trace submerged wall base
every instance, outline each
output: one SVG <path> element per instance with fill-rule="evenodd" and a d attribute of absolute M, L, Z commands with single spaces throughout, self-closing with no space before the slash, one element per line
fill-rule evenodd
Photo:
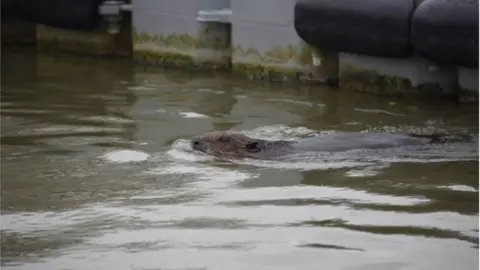
<path fill-rule="evenodd" d="M 121 27 L 119 34 L 109 34 L 103 25 L 94 31 L 65 30 L 42 25 L 37 25 L 37 47 L 39 52 L 46 53 L 67 53 L 94 56 L 127 56 L 131 55 L 131 44 L 130 23 L 128 19 L 125 19 Z"/>
<path fill-rule="evenodd" d="M 457 77 L 455 69 L 449 68 L 438 67 L 424 60 L 415 58 L 408 59 L 384 58 L 365 56 L 345 53 L 341 53 L 339 58 L 340 74 L 340 87 L 342 88 L 385 96 L 409 96 L 413 95 L 426 96 L 451 97 L 457 95 Z"/>
<path fill-rule="evenodd" d="M 458 97 L 459 101 L 463 103 L 479 103 L 479 69 L 474 69 L 459 67 L 457 71 L 459 90 Z"/>

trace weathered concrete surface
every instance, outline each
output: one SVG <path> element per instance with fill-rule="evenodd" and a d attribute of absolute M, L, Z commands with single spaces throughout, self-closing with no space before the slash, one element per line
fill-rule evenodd
<path fill-rule="evenodd" d="M 34 23 L 28 22 L 18 18 L 10 16 L 5 16 L 1 18 L 1 45 L 32 45 L 36 44 L 36 26 Z"/>
<path fill-rule="evenodd" d="M 223 7 L 229 1 L 204 1 L 180 0 L 176 1 L 160 0 L 135 0 L 134 4 L 133 21 L 133 48 L 135 61 L 139 63 L 190 69 L 224 69 L 230 67 L 230 24 L 197 22 L 197 11 L 202 8 L 210 9 Z"/>
<path fill-rule="evenodd" d="M 37 45 L 39 52 L 58 53 L 66 53 L 95 56 L 131 56 L 131 16 L 127 13 L 120 26 L 120 32 L 117 34 L 111 34 L 107 32 L 107 27 L 103 24 L 93 31 L 79 31 L 59 29 L 43 25 L 37 25 Z"/>
<path fill-rule="evenodd" d="M 455 69 L 448 67 L 438 67 L 424 60 L 415 58 L 407 59 L 385 58 L 375 57 L 345 53 L 340 53 L 339 61 L 340 79 L 339 83 L 341 88 L 350 89 L 357 91 L 389 96 L 405 96 L 409 95 L 432 96 L 452 96 L 456 91 L 456 85 L 457 79 Z"/>
<path fill-rule="evenodd" d="M 294 0 L 231 0 L 232 12 L 232 64 L 234 74 L 245 76 L 252 79 L 259 79 L 275 81 L 291 81 L 308 80 L 313 77 L 312 48 L 303 42 L 298 36 L 294 28 Z"/>
<path fill-rule="evenodd" d="M 463 103 L 479 103 L 479 69 L 471 69 L 460 67 L 457 69 L 458 83 L 459 87 L 458 100 Z"/>

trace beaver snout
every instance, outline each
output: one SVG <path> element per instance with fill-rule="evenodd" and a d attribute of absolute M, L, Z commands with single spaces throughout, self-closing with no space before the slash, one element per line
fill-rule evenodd
<path fill-rule="evenodd" d="M 191 148 L 195 150 L 204 151 L 205 149 L 205 145 L 198 139 L 195 138 L 191 140 Z"/>

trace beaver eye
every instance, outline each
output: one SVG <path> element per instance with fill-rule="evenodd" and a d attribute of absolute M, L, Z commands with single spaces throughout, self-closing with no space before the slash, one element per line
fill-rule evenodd
<path fill-rule="evenodd" d="M 219 141 L 225 142 L 229 141 L 229 138 L 227 137 L 221 137 L 220 136 Z"/>
<path fill-rule="evenodd" d="M 194 140 L 193 143 L 194 146 L 198 146 L 199 144 L 200 143 L 196 140 Z"/>

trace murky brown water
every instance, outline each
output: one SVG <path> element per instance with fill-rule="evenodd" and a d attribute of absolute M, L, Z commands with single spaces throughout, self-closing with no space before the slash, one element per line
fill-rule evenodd
<path fill-rule="evenodd" d="M 322 130 L 391 130 L 397 128 L 478 131 L 478 109 L 474 106 L 458 106 L 448 103 L 395 100 L 323 89 L 293 89 L 286 86 L 267 86 L 232 81 L 225 78 L 174 71 L 133 69 L 128 63 L 45 57 L 36 58 L 28 53 L 2 50 L 1 135 L 2 269 L 50 270 L 59 269 L 376 269 L 478 269 L 478 144 L 455 144 L 433 149 L 419 149 L 360 158 L 356 155 L 320 157 L 288 162 L 223 162 L 189 151 L 186 140 L 196 134 L 212 130 L 233 129 L 265 137 L 295 137 Z"/>

